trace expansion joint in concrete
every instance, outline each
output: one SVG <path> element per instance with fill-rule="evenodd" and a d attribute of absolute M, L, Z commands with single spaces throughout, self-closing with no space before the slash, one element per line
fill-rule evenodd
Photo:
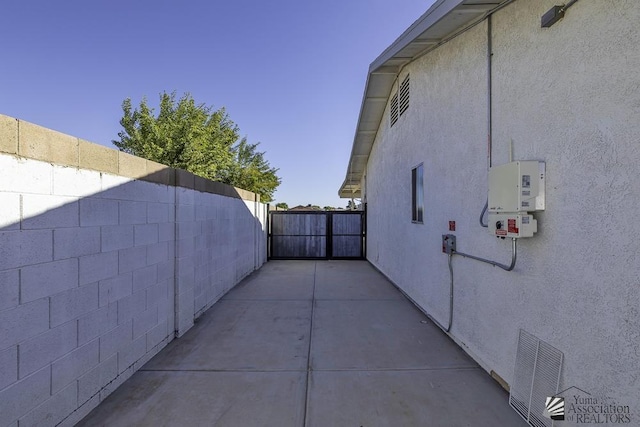
<path fill-rule="evenodd" d="M 316 290 L 317 272 L 317 261 L 314 265 L 314 274 L 312 294 L 311 309 L 310 319 L 309 338 L 309 344 L 307 358 L 307 372 L 305 392 L 304 422 L 305 427 L 308 425 L 308 415 L 309 407 L 310 391 L 309 393 L 311 379 L 312 365 L 312 361 L 311 357 L 313 337 L 313 329 L 314 311 L 316 298 L 315 297 Z"/>

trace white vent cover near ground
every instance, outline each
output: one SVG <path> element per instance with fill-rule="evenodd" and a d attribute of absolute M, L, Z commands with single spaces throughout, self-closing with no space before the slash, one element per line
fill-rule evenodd
<path fill-rule="evenodd" d="M 553 427 L 553 421 L 543 415 L 546 399 L 555 395 L 558 391 L 563 358 L 563 353 L 554 347 L 521 329 L 519 336 L 513 384 L 510 388 L 509 404 L 533 427 Z"/>

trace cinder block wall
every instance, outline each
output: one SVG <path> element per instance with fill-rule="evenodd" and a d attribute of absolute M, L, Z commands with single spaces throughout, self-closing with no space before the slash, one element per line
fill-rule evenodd
<path fill-rule="evenodd" d="M 181 336 L 193 325 L 193 321 L 239 281 L 266 261 L 266 210 L 255 194 L 221 184 L 6 116 L 0 115 L 0 426 L 37 425 L 74 425 L 176 336 Z"/>

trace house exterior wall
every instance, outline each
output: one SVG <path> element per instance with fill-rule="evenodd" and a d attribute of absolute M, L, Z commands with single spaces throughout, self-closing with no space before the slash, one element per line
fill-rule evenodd
<path fill-rule="evenodd" d="M 266 261 L 266 207 L 251 193 L 203 179 L 9 117 L 0 115 L 0 425 L 74 425 L 175 337 L 184 334 L 198 317 L 238 282 Z"/>
<path fill-rule="evenodd" d="M 637 177 L 640 163 L 640 47 L 640 4 L 635 1 L 579 1 L 552 28 L 540 29 L 540 17 L 558 2 L 543 0 L 518 0 L 492 15 L 492 72 L 493 136 L 492 165 L 509 162 L 509 144 L 513 144 L 513 160 L 544 160 L 546 164 L 546 211 L 536 214 L 539 232 L 531 239 L 519 239 L 518 260 L 514 271 L 509 272 L 472 260 L 454 256 L 454 312 L 451 336 L 488 371 L 493 371 L 511 384 L 520 327 L 563 351 L 565 357 L 559 390 L 574 386 L 637 406 L 640 399 L 640 244 L 640 223 L 636 220 L 640 189 Z M 456 220 L 457 250 L 509 264 L 510 243 L 493 237 L 477 222 L 487 196 L 487 25 L 486 20 L 405 67 L 399 79 L 411 72 L 411 106 L 391 129 L 386 111 L 367 165 L 365 198 L 368 206 L 367 253 L 369 260 L 434 318 L 445 325 L 448 317 L 449 277 L 446 255 L 441 253 L 441 235 L 448 233 L 448 221 Z M 424 162 L 425 224 L 411 223 L 411 168 Z"/>

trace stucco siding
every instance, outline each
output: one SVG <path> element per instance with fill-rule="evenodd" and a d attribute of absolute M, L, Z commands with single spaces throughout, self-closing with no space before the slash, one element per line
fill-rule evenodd
<path fill-rule="evenodd" d="M 635 1 L 580 1 L 568 10 L 564 19 L 547 29 L 540 28 L 540 18 L 555 2 L 518 0 L 492 15 L 492 94 L 493 166 L 508 162 L 511 142 L 514 160 L 545 160 L 547 171 L 546 212 L 536 214 L 539 231 L 533 238 L 519 240 L 517 268 L 511 273 L 458 256 L 453 259 L 455 290 L 452 336 L 488 370 L 494 370 L 509 383 L 512 379 L 518 333 L 521 327 L 565 352 L 561 389 L 574 385 L 593 392 L 623 398 L 630 403 L 640 401 L 640 266 L 639 223 L 635 219 L 640 193 L 638 179 L 640 160 L 640 4 Z M 434 318 L 447 323 L 449 277 L 446 258 L 440 248 L 441 234 L 447 233 L 449 220 L 455 220 L 459 251 L 509 263 L 510 243 L 494 238 L 477 221 L 487 196 L 487 20 L 405 67 L 400 77 L 411 72 L 411 107 L 391 129 L 386 112 L 367 166 L 368 258 Z M 411 223 L 411 167 L 424 162 L 425 224 Z"/>

